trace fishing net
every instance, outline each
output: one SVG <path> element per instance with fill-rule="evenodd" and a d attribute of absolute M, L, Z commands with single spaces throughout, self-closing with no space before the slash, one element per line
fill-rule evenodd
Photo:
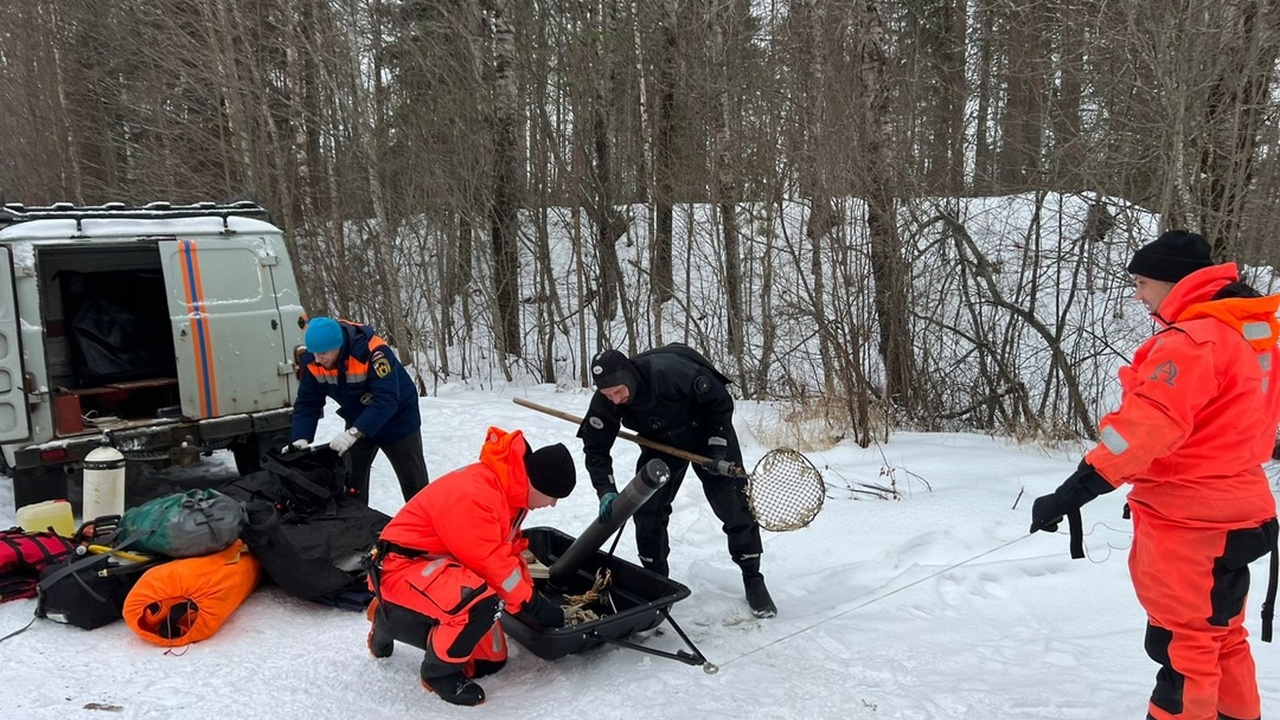
<path fill-rule="evenodd" d="M 826 489 L 821 473 L 803 454 L 788 448 L 779 448 L 771 451 L 761 458 L 747 478 L 747 493 L 749 504 L 760 526 L 768 531 L 781 532 L 791 531 L 805 527 L 819 514 L 824 502 Z"/>

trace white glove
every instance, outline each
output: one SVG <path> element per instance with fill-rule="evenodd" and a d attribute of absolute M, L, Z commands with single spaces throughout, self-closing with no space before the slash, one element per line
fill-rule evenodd
<path fill-rule="evenodd" d="M 344 432 L 332 438 L 329 443 L 329 447 L 336 451 L 340 457 L 362 436 L 362 432 L 355 427 L 351 427 Z"/>
<path fill-rule="evenodd" d="M 311 444 L 307 439 L 298 439 L 291 442 L 282 448 L 280 452 L 284 454 L 305 449 Z"/>

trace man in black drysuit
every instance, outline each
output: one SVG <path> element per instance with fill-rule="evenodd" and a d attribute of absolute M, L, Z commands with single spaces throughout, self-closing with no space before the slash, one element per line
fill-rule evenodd
<path fill-rule="evenodd" d="M 615 350 L 604 350 L 592 361 L 592 375 L 597 389 L 577 434 L 583 441 L 587 470 L 600 501 L 599 514 L 601 522 L 609 522 L 617 491 L 610 452 L 622 425 L 643 437 L 710 458 L 710 463 L 693 466 L 710 505 L 722 524 L 732 559 L 742 569 L 746 598 L 756 617 L 773 617 L 777 612 L 760 571 L 761 541 L 760 528 L 747 502 L 745 477 L 730 474 L 742 464 L 742 454 L 733 425 L 733 399 L 725 387 L 730 381 L 696 351 L 682 344 L 672 344 L 630 357 Z M 634 513 L 637 550 L 644 568 L 668 576 L 668 524 L 674 499 L 689 466 L 688 461 L 642 446 L 637 471 L 653 458 L 661 459 L 670 469 L 670 479 Z"/>

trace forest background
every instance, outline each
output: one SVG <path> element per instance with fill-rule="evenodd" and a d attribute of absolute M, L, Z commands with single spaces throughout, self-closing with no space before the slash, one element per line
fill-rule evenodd
<path fill-rule="evenodd" d="M 1123 267 L 1134 249 L 1164 228 L 1188 227 L 1209 237 L 1217 256 L 1262 268 L 1278 265 L 1280 3 L 1266 0 L 247 0 L 0 0 L 0 198 L 10 204 L 255 200 L 285 230 L 308 311 L 372 322 L 408 360 L 424 395 L 445 383 L 523 380 L 586 385 L 588 360 L 601 345 L 634 351 L 674 340 L 698 346 L 735 378 L 742 397 L 789 401 L 804 424 L 794 445 L 851 439 L 865 446 L 892 428 L 969 429 L 1036 437 L 1089 437 L 1114 396 L 1114 367 L 1152 327 L 1130 295 Z"/>

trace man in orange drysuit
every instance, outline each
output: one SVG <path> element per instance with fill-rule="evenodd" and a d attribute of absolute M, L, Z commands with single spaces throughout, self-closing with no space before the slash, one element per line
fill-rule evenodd
<path fill-rule="evenodd" d="M 1030 531 L 1054 531 L 1063 516 L 1077 513 L 1083 504 L 1127 481 L 1134 531 L 1129 563 L 1134 590 L 1148 617 L 1145 645 L 1149 656 L 1160 665 L 1146 718 L 1153 720 L 1254 720 L 1262 715 L 1255 668 L 1242 621 L 1250 578 L 1248 564 L 1276 548 L 1276 506 L 1261 464 L 1270 458 L 1280 417 L 1279 296 L 1262 296 L 1240 280 L 1235 263 L 1213 264 L 1208 243 L 1199 235 L 1174 229 L 1138 250 L 1127 268 L 1135 283 L 1135 294 L 1162 327 L 1120 372 L 1122 405 L 1100 421 L 1100 443 L 1087 453 L 1078 470 L 1053 493 L 1035 500 Z M 1269 621 L 1264 617 L 1263 640 L 1269 639 Z"/>
<path fill-rule="evenodd" d="M 367 643 L 374 657 L 390 657 L 396 639 L 426 650 L 420 673 L 423 685 L 451 704 L 476 705 L 484 702 L 484 691 L 473 679 L 497 671 L 507 662 L 506 642 L 496 618 L 504 607 L 535 627 L 564 627 L 563 609 L 535 590 L 523 553 L 527 545 L 519 527 L 529 510 L 551 506 L 571 492 L 575 484 L 575 465 L 564 444 L 556 444 L 531 452 L 520 430 L 509 433 L 490 427 L 478 462 L 443 476 L 417 493 L 393 518 L 381 532 L 368 582 L 377 599 L 368 612 L 372 624 Z"/>

